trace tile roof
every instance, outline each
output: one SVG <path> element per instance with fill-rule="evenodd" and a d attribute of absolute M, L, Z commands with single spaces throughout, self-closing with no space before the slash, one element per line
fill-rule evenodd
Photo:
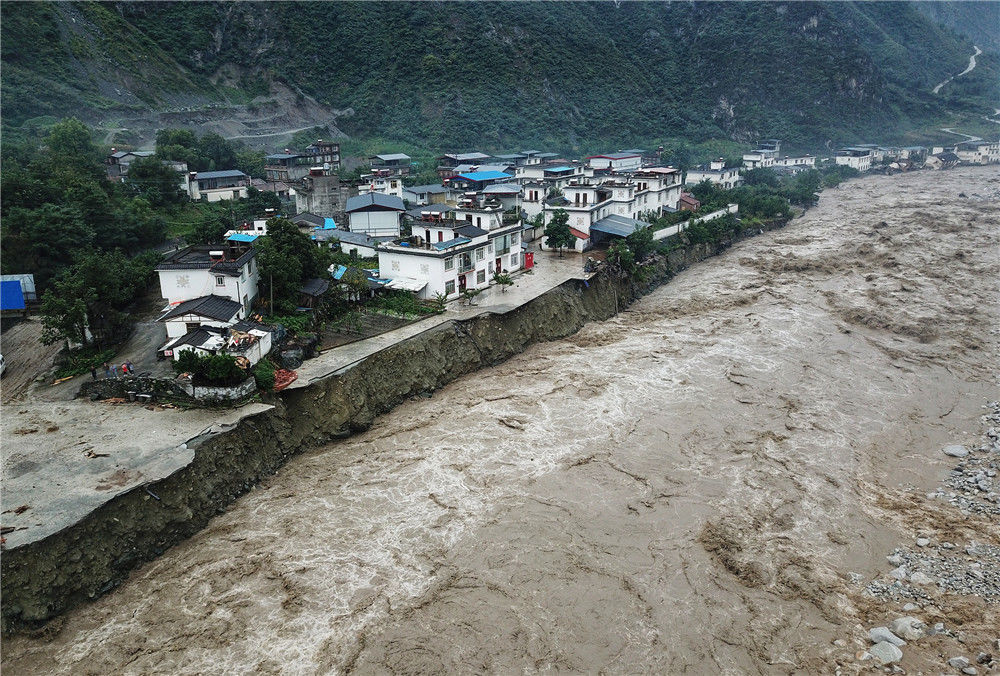
<path fill-rule="evenodd" d="M 230 255 L 228 244 L 222 243 L 221 244 L 192 246 L 187 247 L 167 256 L 154 270 L 211 270 L 217 273 L 232 276 L 238 276 L 242 267 L 255 257 L 256 253 L 252 246 L 234 259 Z M 214 251 L 224 251 L 227 257 L 222 260 L 213 260 L 210 254 Z"/>
<path fill-rule="evenodd" d="M 222 170 L 224 171 L 219 171 L 197 172 L 195 176 L 196 180 L 216 178 L 243 177 L 247 177 L 242 171 L 236 170 Z"/>
<path fill-rule="evenodd" d="M 473 225 L 464 225 L 453 230 L 458 236 L 464 237 L 473 238 L 488 234 L 488 231 Z"/>
<path fill-rule="evenodd" d="M 209 295 L 179 303 L 160 317 L 158 321 L 162 321 L 189 314 L 196 315 L 219 321 L 231 321 L 242 307 L 240 303 L 222 296 Z"/>
<path fill-rule="evenodd" d="M 317 227 L 325 226 L 325 218 L 308 212 L 304 212 L 295 216 L 290 219 L 293 224 L 300 225 L 305 225 Z"/>
<path fill-rule="evenodd" d="M 399 197 L 377 193 L 366 193 L 366 194 L 348 198 L 346 205 L 346 212 L 351 212 L 369 209 L 369 208 L 405 211 L 404 202 Z"/>

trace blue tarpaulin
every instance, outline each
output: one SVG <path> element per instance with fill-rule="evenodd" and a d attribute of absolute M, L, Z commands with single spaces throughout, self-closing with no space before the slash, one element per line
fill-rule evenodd
<path fill-rule="evenodd" d="M 6 311 L 9 310 L 24 310 L 26 307 L 21 285 L 19 281 L 2 281 L 0 284 L 0 310 Z"/>

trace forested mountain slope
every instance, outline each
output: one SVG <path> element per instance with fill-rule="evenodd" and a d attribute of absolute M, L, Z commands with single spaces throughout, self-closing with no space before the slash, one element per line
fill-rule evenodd
<path fill-rule="evenodd" d="M 239 107 L 248 114 L 279 86 L 299 102 L 311 96 L 338 116 L 335 124 L 350 135 L 383 137 L 446 148 L 511 148 L 526 143 L 567 149 L 596 140 L 614 147 L 670 137 L 751 139 L 764 135 L 801 145 L 887 137 L 940 118 L 952 109 L 985 110 L 1000 88 L 996 56 L 986 54 L 976 72 L 954 83 L 943 97 L 929 94 L 933 85 L 965 68 L 973 44 L 905 3 L 427 3 L 157 3 L 75 4 L 3 3 L 3 124 L 16 126 L 36 116 L 77 114 L 94 124 L 150 109 Z"/>

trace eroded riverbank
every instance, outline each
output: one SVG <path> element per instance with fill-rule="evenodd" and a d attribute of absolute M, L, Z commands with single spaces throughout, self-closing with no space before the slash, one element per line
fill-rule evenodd
<path fill-rule="evenodd" d="M 471 374 L 424 399 L 409 400 L 366 432 L 298 457 L 201 531 L 136 572 L 118 591 L 72 613 L 44 636 L 6 640 L 3 666 L 25 672 L 190 671 L 508 671 L 512 670 L 753 672 L 830 671 L 841 648 L 831 644 L 866 616 L 845 572 L 874 577 L 884 569 L 884 557 L 914 529 L 907 496 L 932 491 L 950 467 L 940 447 L 979 439 L 982 404 L 996 398 L 1000 179 L 995 170 L 967 170 L 864 178 L 824 194 L 819 206 L 785 229 L 743 242 L 713 261 L 693 267 L 625 312 L 564 339 L 538 344 L 498 366 Z"/>

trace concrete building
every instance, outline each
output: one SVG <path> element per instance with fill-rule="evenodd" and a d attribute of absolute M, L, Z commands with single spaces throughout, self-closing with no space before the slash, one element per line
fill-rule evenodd
<path fill-rule="evenodd" d="M 373 237 L 398 237 L 400 233 L 400 220 L 405 208 L 403 202 L 400 198 L 379 193 L 368 193 L 348 198 L 345 210 L 349 220 L 349 231 L 356 233 L 363 233 Z"/>
<path fill-rule="evenodd" d="M 681 192 L 681 175 L 679 170 L 669 167 L 650 167 L 639 171 L 572 182 L 563 189 L 563 197 L 558 200 L 547 200 L 543 206 L 544 223 L 548 224 L 559 209 L 568 212 L 570 230 L 577 237 L 576 250 L 583 251 L 591 247 L 593 243 L 591 233 L 594 226 L 604 219 L 615 215 L 616 224 L 622 218 L 638 222 L 649 214 L 657 215 L 677 210 Z"/>
<path fill-rule="evenodd" d="M 190 186 L 189 193 L 192 200 L 201 200 L 212 202 L 233 199 L 245 198 L 250 184 L 250 178 L 240 170 L 225 170 L 224 171 L 194 172 L 190 173 Z"/>
<path fill-rule="evenodd" d="M 294 187 L 296 211 L 300 213 L 307 212 L 321 216 L 340 220 L 343 216 L 345 203 L 348 198 L 349 188 L 341 182 L 337 174 L 314 166 L 307 175 Z"/>
<path fill-rule="evenodd" d="M 450 193 L 450 189 L 440 184 L 429 184 L 425 185 L 413 186 L 403 188 L 401 196 L 403 200 L 416 205 L 422 205 L 443 203 L 447 202 Z"/>
<path fill-rule="evenodd" d="M 309 159 L 311 167 L 321 167 L 328 172 L 336 173 L 341 167 L 340 147 L 338 143 L 320 139 L 306 147 L 304 153 Z"/>
<path fill-rule="evenodd" d="M 988 141 L 990 140 L 979 140 L 977 141 L 968 141 L 957 144 L 955 148 L 954 152 L 963 164 L 979 165 L 1000 164 L 1000 140 Z"/>
<path fill-rule="evenodd" d="M 204 246 L 190 246 L 180 250 L 164 259 L 155 269 L 158 274 L 162 297 L 167 300 L 168 308 L 184 301 L 211 296 L 227 298 L 241 305 L 240 318 L 245 317 L 258 294 L 259 270 L 256 265 L 255 252 L 251 246 L 236 241 L 223 244 Z"/>
<path fill-rule="evenodd" d="M 401 153 L 394 153 L 390 154 L 378 154 L 369 158 L 371 168 L 373 173 L 384 176 L 404 176 L 410 174 L 410 165 L 411 159 L 408 155 Z"/>
<path fill-rule="evenodd" d="M 843 148 L 837 151 L 834 157 L 835 164 L 838 165 L 848 166 L 862 172 L 870 170 L 872 166 L 873 158 L 872 152 L 870 148 L 858 146 Z"/>
<path fill-rule="evenodd" d="M 593 169 L 607 169 L 620 172 L 637 170 L 641 168 L 642 164 L 642 154 L 635 152 L 619 152 L 592 156 L 586 158 L 589 166 Z"/>
<path fill-rule="evenodd" d="M 742 183 L 739 168 L 733 167 L 727 168 L 723 159 L 721 159 L 689 169 L 686 176 L 685 185 L 692 186 L 706 180 L 727 190 L 734 188 Z"/>
<path fill-rule="evenodd" d="M 420 298 L 429 299 L 441 294 L 453 299 L 466 289 L 480 289 L 489 286 L 495 272 L 510 272 L 520 269 L 524 264 L 521 234 L 522 222 L 515 210 L 505 210 L 497 195 L 478 195 L 461 201 L 460 206 L 432 205 L 415 210 L 419 217 L 411 222 L 412 235 L 408 238 L 378 245 L 380 277 L 393 280 L 388 283 L 390 288 L 404 288 L 414 291 Z"/>

